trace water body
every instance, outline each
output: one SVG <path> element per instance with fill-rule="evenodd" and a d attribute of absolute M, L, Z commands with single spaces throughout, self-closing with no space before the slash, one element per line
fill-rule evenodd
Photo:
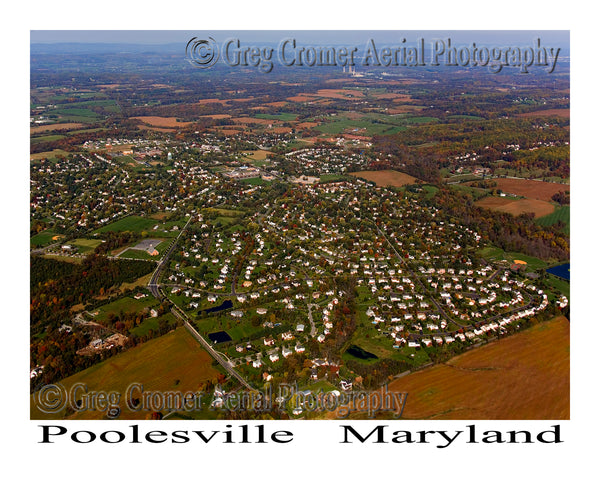
<path fill-rule="evenodd" d="M 568 281 L 570 281 L 570 263 L 569 263 L 557 266 L 548 269 L 545 271 Z"/>
<path fill-rule="evenodd" d="M 208 334 L 209 339 L 214 343 L 221 343 L 231 341 L 232 339 L 228 333 L 224 331 L 218 331 L 220 332 L 215 332 Z"/>
<path fill-rule="evenodd" d="M 373 359 L 377 359 L 378 357 L 374 354 L 365 350 L 360 347 L 356 345 L 351 345 L 346 351 L 346 352 L 355 357 L 364 360 Z"/>
<path fill-rule="evenodd" d="M 225 300 L 221 305 L 204 310 L 207 314 L 218 312 L 228 309 L 233 307 L 233 302 L 230 300 Z"/>

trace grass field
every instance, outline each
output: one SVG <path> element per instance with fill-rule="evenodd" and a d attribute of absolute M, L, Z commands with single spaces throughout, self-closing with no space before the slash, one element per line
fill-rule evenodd
<path fill-rule="evenodd" d="M 59 240 L 64 237 L 64 235 L 60 235 L 55 232 L 51 230 L 45 230 L 30 238 L 30 244 L 32 247 L 39 246 L 43 246 L 48 245 Z M 53 238 L 58 237 L 56 240 Z"/>
<path fill-rule="evenodd" d="M 559 207 L 557 206 L 554 211 L 554 212 L 550 214 L 537 219 L 537 223 L 541 225 L 548 226 L 554 225 L 560 221 L 565 224 L 563 231 L 568 234 L 570 233 L 570 206 L 563 206 Z"/>
<path fill-rule="evenodd" d="M 169 325 L 176 325 L 176 319 L 173 314 L 169 312 L 159 317 L 151 317 L 144 319 L 142 323 L 138 326 L 132 329 L 131 332 L 139 337 L 141 337 L 148 334 L 150 330 L 158 331 L 159 325 L 159 321 L 163 320 L 163 319 L 167 321 Z"/>
<path fill-rule="evenodd" d="M 504 260 L 512 264 L 515 260 L 519 260 L 527 262 L 527 269 L 530 270 L 544 269 L 548 267 L 548 264 L 544 261 L 538 258 L 529 256 L 515 252 L 506 252 L 497 247 L 490 246 L 482 249 L 478 252 L 482 257 L 489 261 L 500 261 Z"/>
<path fill-rule="evenodd" d="M 128 290 L 131 290 L 138 286 L 147 286 L 152 276 L 152 272 L 146 275 L 141 277 L 132 282 L 125 282 L 121 284 L 119 288 L 122 293 L 123 291 L 123 293 Z"/>
<path fill-rule="evenodd" d="M 94 233 L 102 233 L 110 231 L 117 232 L 124 231 L 128 231 L 140 233 L 145 231 L 150 235 L 160 237 L 170 237 L 177 236 L 180 230 L 186 223 L 185 219 L 167 222 L 163 223 L 155 219 L 136 216 L 132 215 L 121 219 L 97 229 Z M 176 225 L 179 230 L 172 230 Z M 155 231 L 154 228 L 157 224 L 159 226 Z"/>
<path fill-rule="evenodd" d="M 110 231 L 116 232 L 125 231 L 139 232 L 151 230 L 153 226 L 158 223 L 154 220 L 137 216 L 128 216 L 107 225 L 96 230 L 96 233 L 102 233 Z"/>
<path fill-rule="evenodd" d="M 296 119 L 297 115 L 293 113 L 281 113 L 277 114 L 259 114 L 255 115 L 256 118 L 274 120 L 280 120 L 285 122 L 288 121 L 292 121 Z"/>
<path fill-rule="evenodd" d="M 160 303 L 153 296 L 149 295 L 138 300 L 129 296 L 121 298 L 100 307 L 93 312 L 98 311 L 99 313 L 94 317 L 95 321 L 102 322 L 106 320 L 111 313 L 118 316 L 120 312 L 127 313 L 137 312 L 141 311 L 145 308 L 150 308 L 158 305 Z"/>
<path fill-rule="evenodd" d="M 262 185 L 269 182 L 266 181 L 259 177 L 254 178 L 242 179 L 241 182 L 242 183 L 250 185 Z"/>
<path fill-rule="evenodd" d="M 83 123 L 88 123 L 97 121 L 101 117 L 93 111 L 89 109 L 85 108 L 75 108 L 59 108 L 52 110 L 52 114 L 59 115 L 60 120 L 64 122 Z"/>
<path fill-rule="evenodd" d="M 324 174 L 326 175 L 321 175 L 319 181 L 322 182 L 341 181 L 347 178 L 345 175 L 333 174 Z"/>
<path fill-rule="evenodd" d="M 78 238 L 68 243 L 77 246 L 80 253 L 86 253 L 93 250 L 103 242 L 97 239 Z"/>
<path fill-rule="evenodd" d="M 62 135 L 59 134 L 55 135 L 47 135 L 31 138 L 30 142 L 33 144 L 45 142 L 50 142 L 65 138 L 65 135 Z"/>
<path fill-rule="evenodd" d="M 271 153 L 271 152 L 264 150 L 257 150 L 255 151 L 247 151 L 241 152 L 245 155 L 244 156 L 252 160 L 259 161 L 265 161 L 267 157 L 267 155 Z"/>
<path fill-rule="evenodd" d="M 129 386 L 135 383 L 143 385 L 144 392 L 160 392 L 177 391 L 182 392 L 197 391 L 199 384 L 207 380 L 216 379 L 219 371 L 212 367 L 212 358 L 183 327 L 131 349 L 63 380 L 59 382 L 68 390 L 76 383 L 83 383 L 91 391 L 116 392 L 120 397 L 119 405 L 121 409 L 120 419 L 145 419 L 148 412 L 135 412 L 128 408 L 125 395 Z M 55 419 L 68 417 L 74 419 L 103 419 L 105 414 L 101 411 L 73 412 L 61 412 L 51 415 L 40 412 L 36 407 L 32 395 L 30 405 L 30 419 Z"/>
<path fill-rule="evenodd" d="M 53 149 L 55 150 L 45 152 L 41 152 L 32 154 L 30 154 L 30 159 L 35 160 L 46 159 L 51 160 L 57 158 L 58 155 L 65 157 L 69 156 L 69 152 L 59 149 Z"/>
<path fill-rule="evenodd" d="M 570 381 L 569 322 L 562 316 L 547 322 L 538 324 L 527 330 L 489 345 L 472 350 L 441 364 L 396 380 L 389 385 L 389 390 L 408 392 L 407 402 L 403 414 L 404 419 L 467 419 L 471 420 L 496 419 L 570 419 Z"/>
<path fill-rule="evenodd" d="M 332 122 L 324 123 L 316 127 L 314 129 L 326 134 L 334 134 L 349 133 L 359 135 L 391 135 L 407 129 L 405 126 L 386 123 L 376 123 L 371 120 L 362 120 L 340 119 Z"/>

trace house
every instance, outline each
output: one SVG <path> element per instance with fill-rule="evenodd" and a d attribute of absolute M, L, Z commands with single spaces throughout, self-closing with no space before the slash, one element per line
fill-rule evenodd
<path fill-rule="evenodd" d="M 353 385 L 351 381 L 343 380 L 341 380 L 340 385 L 341 389 L 345 391 L 349 391 L 353 389 L 352 388 Z"/>
<path fill-rule="evenodd" d="M 275 353 L 273 353 L 269 355 L 269 357 L 270 361 L 274 363 L 278 361 L 279 359 L 279 354 Z"/>

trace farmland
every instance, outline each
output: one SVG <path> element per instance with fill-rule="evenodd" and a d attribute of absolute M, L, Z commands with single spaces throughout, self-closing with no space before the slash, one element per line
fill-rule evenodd
<path fill-rule="evenodd" d="M 154 127 L 173 128 L 183 127 L 190 124 L 192 122 L 184 122 L 178 121 L 178 119 L 174 117 L 145 116 L 140 116 L 138 117 L 132 117 L 138 120 L 140 120 L 144 123 Z"/>
<path fill-rule="evenodd" d="M 490 196 L 479 200 L 474 204 L 478 206 L 491 209 L 502 212 L 510 213 L 514 215 L 519 215 L 525 213 L 534 213 L 536 219 L 554 213 L 554 205 L 548 202 L 542 200 L 526 199 L 513 199 L 506 197 L 494 197 Z"/>
<path fill-rule="evenodd" d="M 407 403 L 402 417 L 407 419 L 569 419 L 569 408 L 569 322 L 562 316 L 548 322 L 539 324 L 526 331 L 486 346 L 475 349 L 452 359 L 445 363 L 406 376 L 390 383 L 390 390 L 409 392 Z"/>
<path fill-rule="evenodd" d="M 129 410 L 125 403 L 125 394 L 129 386 L 134 383 L 143 385 L 144 391 L 178 391 L 182 392 L 196 391 L 201 383 L 217 378 L 218 372 L 211 365 L 211 358 L 184 328 L 179 328 L 163 336 L 138 346 L 65 379 L 61 382 L 67 390 L 77 383 L 84 383 L 90 391 L 118 392 L 121 397 L 120 405 L 122 419 L 145 419 L 149 412 L 134 412 Z M 32 419 L 63 418 L 64 414 L 73 419 L 105 419 L 103 411 L 94 411 L 75 413 L 71 410 L 67 412 L 62 412 L 53 416 L 41 413 L 35 407 L 32 398 L 30 414 Z"/>
<path fill-rule="evenodd" d="M 570 109 L 547 109 L 545 110 L 540 110 L 519 114 L 519 116 L 524 117 L 555 117 L 570 118 Z"/>
<path fill-rule="evenodd" d="M 563 230 L 568 234 L 570 230 L 570 206 L 563 206 L 561 207 L 556 207 L 554 211 L 551 213 L 538 219 L 537 222 L 541 225 L 550 226 L 555 224 L 560 221 L 565 225 Z"/>
<path fill-rule="evenodd" d="M 30 239 L 33 269 L 42 280 L 32 285 L 30 361 L 32 370 L 31 389 L 65 379 L 93 364 L 112 365 L 99 379 L 91 368 L 83 379 L 98 388 L 109 388 L 137 376 L 163 375 L 157 389 L 186 385 L 184 378 L 192 356 L 179 331 L 173 334 L 175 308 L 203 335 L 227 333 L 208 349 L 229 362 L 222 388 L 235 389 L 241 384 L 255 388 L 294 380 L 308 389 L 318 384 L 345 391 L 350 380 L 360 389 L 375 389 L 406 371 L 434 362 L 443 370 L 436 390 L 456 396 L 442 377 L 460 375 L 455 391 L 480 393 L 476 381 L 488 388 L 497 378 L 472 378 L 469 374 L 538 375 L 527 367 L 532 355 L 518 353 L 514 366 L 504 349 L 476 364 L 449 360 L 480 345 L 512 334 L 567 311 L 569 284 L 545 273 L 546 267 L 569 262 L 568 208 L 569 172 L 569 117 L 536 115 L 543 108 L 568 112 L 568 75 L 517 76 L 466 69 L 448 69 L 434 80 L 429 70 L 385 76 L 381 70 L 350 72 L 314 68 L 307 77 L 297 68 L 266 78 L 249 69 L 210 69 L 193 75 L 173 74 L 173 58 L 149 52 L 141 66 L 137 57 L 104 56 L 77 77 L 53 56 L 33 56 L 30 110 Z M 463 404 L 445 406 L 437 396 L 431 411 L 421 407 L 409 414 L 420 418 L 459 414 Z M 130 338 L 111 352 L 104 342 L 117 331 Z M 498 416 L 517 415 L 518 407 L 504 409 L 491 402 Z M 552 352 L 532 340 L 542 358 L 552 359 Z M 74 264 L 44 261 L 35 255 L 48 255 Z M 197 375 L 215 375 L 209 361 Z M 74 268 L 72 277 L 58 275 L 64 268 Z M 465 415 L 477 415 L 483 407 L 478 405 Z M 472 79 L 466 92 L 464 75 Z"/>
<path fill-rule="evenodd" d="M 561 191 L 570 191 L 570 185 L 523 179 L 503 178 L 495 178 L 493 182 L 496 182 L 498 188 L 507 193 L 510 193 L 532 199 L 540 200 L 548 202 L 552 200 L 552 195 Z"/>
<path fill-rule="evenodd" d="M 407 174 L 401 172 L 390 170 L 384 170 L 380 171 L 364 171 L 351 173 L 350 175 L 370 181 L 374 182 L 379 186 L 390 186 L 399 187 L 416 183 L 417 179 Z"/>

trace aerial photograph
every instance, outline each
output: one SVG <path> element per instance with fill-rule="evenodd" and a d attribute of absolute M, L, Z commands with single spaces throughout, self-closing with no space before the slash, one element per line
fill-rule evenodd
<path fill-rule="evenodd" d="M 399 420 L 570 420 L 570 32 L 565 30 L 333 30 L 136 30 L 30 30 L 29 180 L 29 411 L 31 420 Z"/>

